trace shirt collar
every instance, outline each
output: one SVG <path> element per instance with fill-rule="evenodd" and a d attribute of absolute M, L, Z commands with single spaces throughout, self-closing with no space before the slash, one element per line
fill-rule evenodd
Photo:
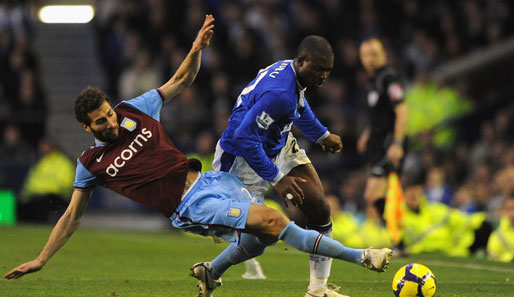
<path fill-rule="evenodd" d="M 107 145 L 107 142 L 103 142 L 99 140 L 96 138 L 95 139 L 95 146 L 103 146 Z"/>
<path fill-rule="evenodd" d="M 304 107 L 305 105 L 305 92 L 307 88 L 306 87 L 302 87 L 297 78 L 296 72 L 293 64 L 294 60 L 291 60 L 291 61 L 290 65 L 292 69 L 295 76 L 296 85 L 299 92 L 299 98 L 298 102 L 299 106 Z"/>

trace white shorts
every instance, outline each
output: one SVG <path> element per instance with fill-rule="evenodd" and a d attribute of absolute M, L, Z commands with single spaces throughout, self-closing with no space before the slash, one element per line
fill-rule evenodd
<path fill-rule="evenodd" d="M 311 163 L 304 150 L 299 147 L 297 141 L 293 135 L 289 133 L 286 143 L 278 155 L 272 159 L 273 163 L 277 166 L 282 173 L 287 175 L 292 169 L 300 165 Z M 237 156 L 230 168 L 229 172 L 235 176 L 254 193 L 262 198 L 269 187 L 269 181 L 262 179 L 250 166 L 243 157 Z M 219 171 L 221 167 L 221 157 L 224 152 L 218 141 L 213 163 L 213 169 Z"/>

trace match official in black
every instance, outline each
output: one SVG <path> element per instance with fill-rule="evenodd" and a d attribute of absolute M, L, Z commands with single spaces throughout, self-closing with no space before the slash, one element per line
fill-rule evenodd
<path fill-rule="evenodd" d="M 367 202 L 366 214 L 384 223 L 383 217 L 385 206 L 385 199 L 387 191 L 387 178 L 389 173 L 393 171 L 399 172 L 405 154 L 406 146 L 405 135 L 408 116 L 408 109 L 404 99 L 404 87 L 396 70 L 387 65 L 387 56 L 382 43 L 376 38 L 364 40 L 360 45 L 359 54 L 362 65 L 369 79 L 366 89 L 366 98 L 369 114 L 368 125 L 364 130 L 357 143 L 357 150 L 361 153 L 367 153 L 370 161 L 370 171 L 368 176 L 364 195 Z"/>

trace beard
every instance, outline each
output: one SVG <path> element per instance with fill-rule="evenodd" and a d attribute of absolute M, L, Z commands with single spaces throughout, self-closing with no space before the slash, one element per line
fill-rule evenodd
<path fill-rule="evenodd" d="M 119 135 L 118 128 L 115 128 L 111 130 L 107 129 L 106 129 L 102 131 L 97 131 L 90 127 L 91 130 L 96 139 L 100 140 L 102 142 L 109 142 L 107 143 L 113 142 L 117 140 Z"/>

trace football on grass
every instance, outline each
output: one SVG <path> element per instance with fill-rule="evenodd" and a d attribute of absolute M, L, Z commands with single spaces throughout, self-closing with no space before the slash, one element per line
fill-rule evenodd
<path fill-rule="evenodd" d="M 429 268 L 421 264 L 413 263 L 404 266 L 397 271 L 393 279 L 392 288 L 396 297 L 430 297 L 434 296 L 436 289 L 436 278 Z"/>

